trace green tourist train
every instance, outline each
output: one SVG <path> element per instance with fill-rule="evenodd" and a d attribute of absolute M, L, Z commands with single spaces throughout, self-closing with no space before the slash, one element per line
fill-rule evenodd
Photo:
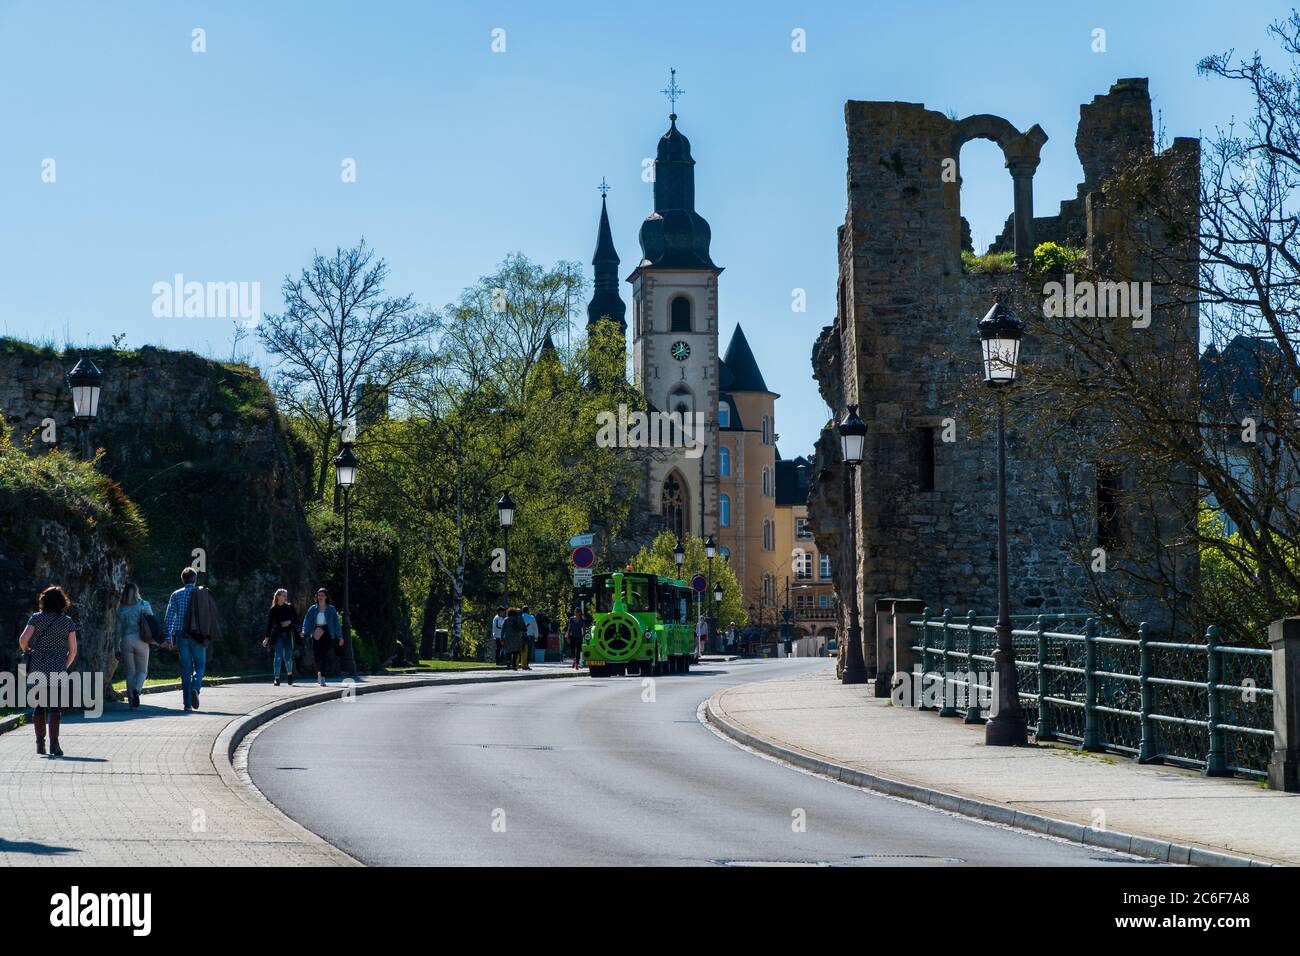
<path fill-rule="evenodd" d="M 688 672 L 692 663 L 698 662 L 698 650 L 690 611 L 696 595 L 684 581 L 650 574 L 627 571 L 595 575 L 593 579 L 593 626 L 583 646 L 583 656 L 593 678 L 633 673 L 655 675 Z"/>

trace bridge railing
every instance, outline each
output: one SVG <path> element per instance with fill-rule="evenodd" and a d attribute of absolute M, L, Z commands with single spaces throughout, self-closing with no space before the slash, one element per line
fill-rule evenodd
<path fill-rule="evenodd" d="M 1202 644 L 1152 641 L 1143 623 L 1136 639 L 1121 637 L 1109 622 L 1087 614 L 1014 615 L 1012 619 L 1019 695 L 1031 733 L 1038 739 L 1073 742 L 1088 751 L 1109 751 L 1129 755 L 1143 762 L 1165 762 L 1199 768 L 1208 775 L 1266 777 L 1274 748 L 1273 675 L 1271 650 L 1221 645 L 1218 628 L 1211 625 Z M 962 716 L 970 724 L 985 721 L 992 700 L 996 616 L 935 614 L 928 608 L 911 622 L 914 669 L 919 672 L 921 709 L 937 709 L 941 716 Z"/>

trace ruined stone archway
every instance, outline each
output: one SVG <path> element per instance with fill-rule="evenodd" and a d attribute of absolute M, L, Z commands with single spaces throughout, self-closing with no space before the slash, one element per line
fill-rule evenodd
<path fill-rule="evenodd" d="M 1040 160 L 1040 150 L 1049 137 L 1037 123 L 1023 134 L 1006 119 L 992 114 L 976 114 L 954 122 L 951 153 L 960 168 L 960 153 L 962 145 L 975 138 L 991 140 L 1000 147 L 1013 182 L 1013 214 L 1015 259 L 1020 264 L 1027 262 L 1033 250 L 1033 177 Z M 957 214 L 960 220 L 960 201 L 958 197 Z"/>

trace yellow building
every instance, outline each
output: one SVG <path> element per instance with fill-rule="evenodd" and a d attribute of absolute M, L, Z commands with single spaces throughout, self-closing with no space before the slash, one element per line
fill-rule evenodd
<path fill-rule="evenodd" d="M 776 515 L 778 547 L 791 557 L 787 572 L 789 593 L 782 596 L 782 607 L 788 606 L 792 612 L 793 631 L 796 644 L 794 651 L 799 657 L 823 654 L 837 635 L 838 614 L 830 556 L 820 552 L 807 525 L 807 503 L 811 464 L 806 458 L 798 457 L 792 460 L 776 460 Z"/>

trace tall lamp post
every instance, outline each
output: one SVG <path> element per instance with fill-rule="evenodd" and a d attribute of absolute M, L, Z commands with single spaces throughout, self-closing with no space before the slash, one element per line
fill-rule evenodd
<path fill-rule="evenodd" d="M 858 415 L 858 405 L 848 405 L 847 415 L 838 427 L 841 444 L 842 457 L 848 470 L 849 486 L 849 500 L 848 507 L 850 552 L 853 556 L 850 569 L 850 607 L 849 630 L 844 669 L 841 677 L 843 684 L 859 684 L 868 682 L 868 675 L 863 656 L 859 609 L 857 573 L 858 569 L 856 531 L 856 473 L 863 460 L 867 425 Z"/>
<path fill-rule="evenodd" d="M 504 569 L 503 584 L 503 605 L 509 607 L 508 574 L 508 549 L 509 531 L 514 521 L 516 506 L 507 489 L 499 499 L 497 503 L 500 524 L 503 530 L 504 537 L 503 558 Z"/>
<path fill-rule="evenodd" d="M 351 443 L 345 443 L 334 461 L 337 485 L 343 490 L 344 535 L 343 546 L 343 625 L 345 664 L 354 680 L 357 676 L 357 672 L 350 628 L 350 490 L 355 482 L 360 462 L 352 449 Z"/>
<path fill-rule="evenodd" d="M 75 366 L 67 376 L 67 381 L 72 394 L 74 409 L 74 422 L 82 429 L 83 447 L 83 458 L 88 461 L 92 458 L 90 435 L 90 427 L 97 418 L 103 375 L 91 359 L 83 352 Z"/>
<path fill-rule="evenodd" d="M 721 581 L 714 584 L 712 595 L 713 595 L 713 602 L 715 610 L 715 615 L 720 612 L 720 607 L 723 596 L 723 589 Z M 725 652 L 725 648 L 719 647 L 719 652 Z M 719 634 L 719 643 L 721 646 L 721 638 Z"/>
<path fill-rule="evenodd" d="M 1007 557 L 1006 473 L 1005 458 L 1005 389 L 1012 385 L 1016 377 L 1020 342 L 1024 333 L 1024 323 L 1009 309 L 996 302 L 977 326 L 982 342 L 984 374 L 986 384 L 995 389 L 998 409 L 997 474 L 998 538 L 998 618 L 995 627 L 997 646 L 994 655 L 995 694 L 991 719 L 986 725 L 986 745 L 999 746 L 1023 745 L 1027 743 L 1026 721 L 1019 699 L 1017 672 L 1010 614 Z"/>
<path fill-rule="evenodd" d="M 714 539 L 710 534 L 705 541 L 705 546 L 707 570 L 706 578 L 707 582 L 706 589 L 711 589 L 712 583 L 712 574 L 711 570 L 712 562 L 716 554 L 716 545 Z M 708 611 L 708 644 L 716 653 L 717 649 L 714 640 L 714 631 L 713 610 L 711 606 Z"/>

